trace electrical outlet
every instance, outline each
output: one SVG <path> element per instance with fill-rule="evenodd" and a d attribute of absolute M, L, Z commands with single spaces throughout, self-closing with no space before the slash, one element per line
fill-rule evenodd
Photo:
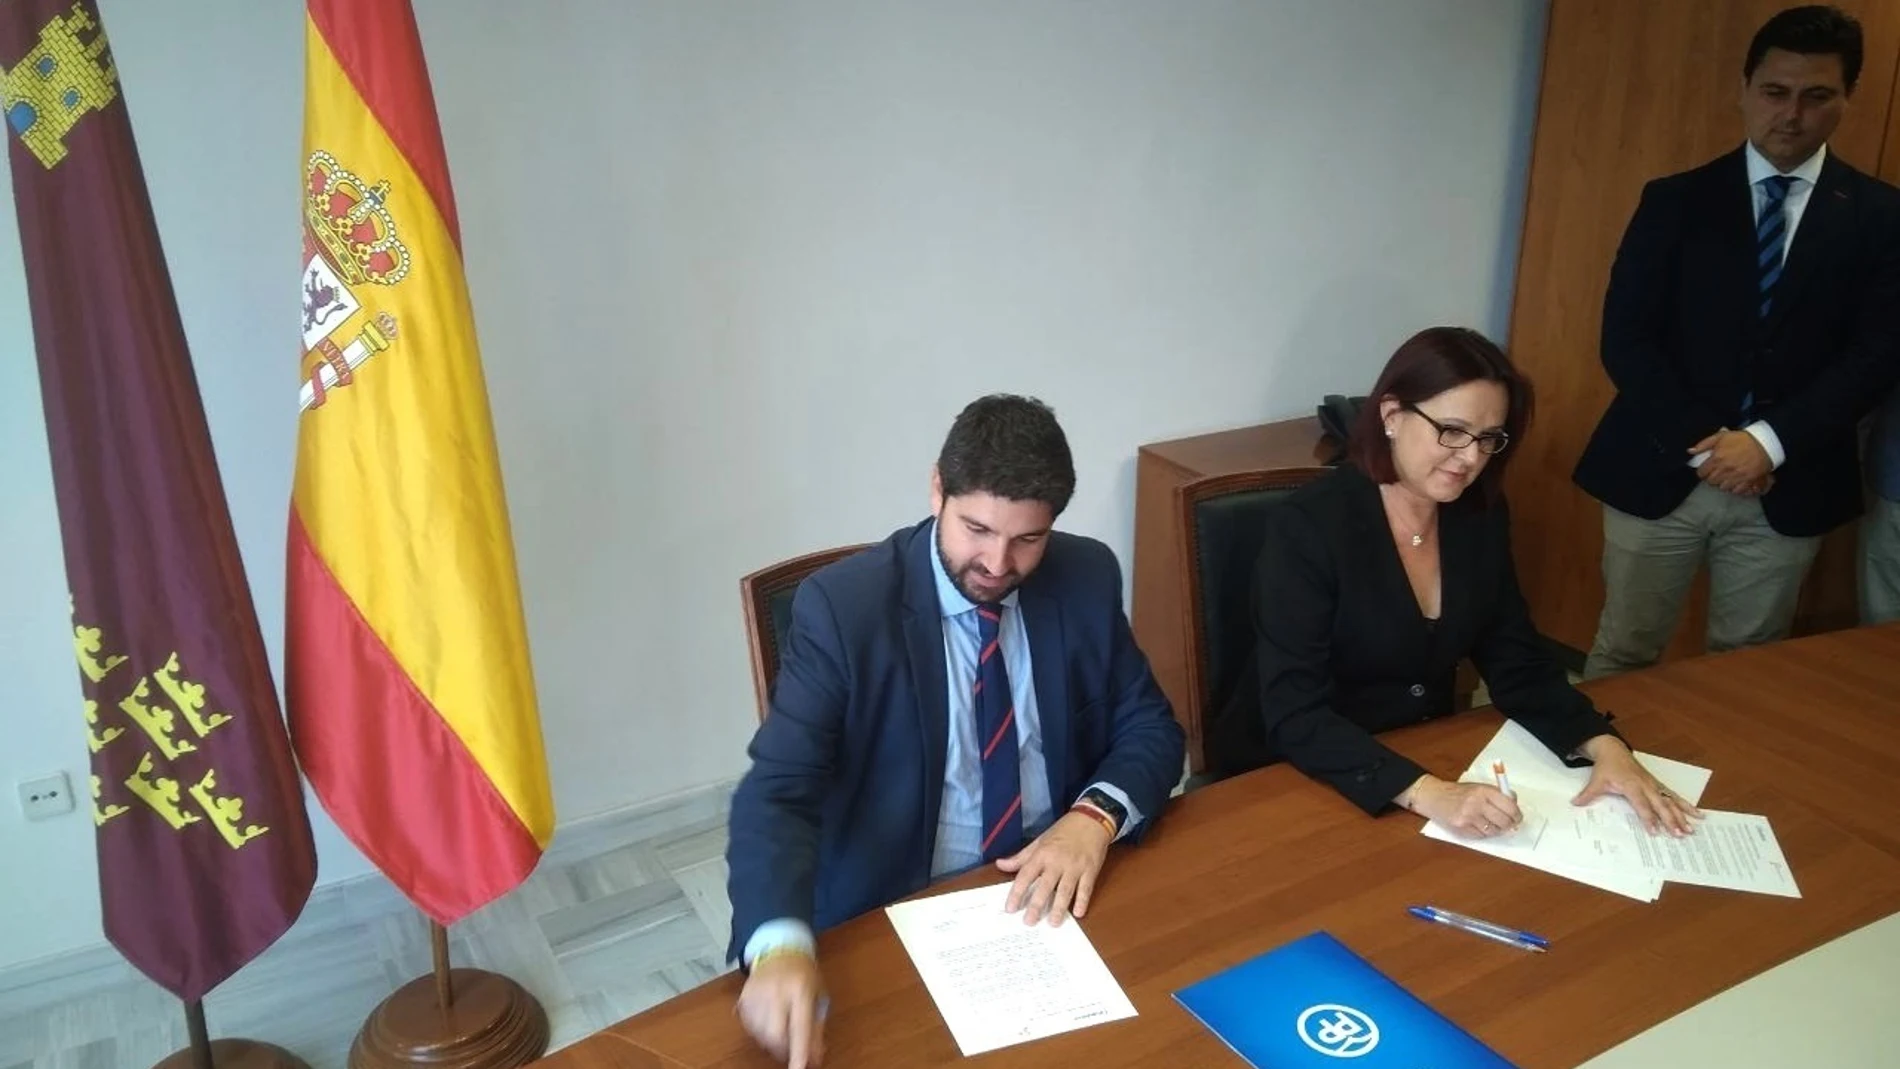
<path fill-rule="evenodd" d="M 29 821 L 43 820 L 70 812 L 76 807 L 67 775 L 62 771 L 21 783 L 17 787 L 22 812 Z"/>

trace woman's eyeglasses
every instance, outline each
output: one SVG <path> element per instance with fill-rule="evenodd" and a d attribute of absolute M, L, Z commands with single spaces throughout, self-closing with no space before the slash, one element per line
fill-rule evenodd
<path fill-rule="evenodd" d="M 1501 430 L 1475 433 L 1462 428 L 1442 424 L 1413 405 L 1407 404 L 1404 408 L 1423 419 L 1436 430 L 1439 444 L 1450 450 L 1460 450 L 1476 442 L 1481 452 L 1487 455 L 1495 455 L 1504 451 L 1510 443 L 1510 436 Z"/>

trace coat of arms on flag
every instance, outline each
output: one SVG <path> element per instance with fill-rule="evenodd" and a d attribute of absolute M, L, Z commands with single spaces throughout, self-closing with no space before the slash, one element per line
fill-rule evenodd
<path fill-rule="evenodd" d="M 305 169 L 303 304 L 302 329 L 307 368 L 298 403 L 303 411 L 322 405 L 329 390 L 352 385 L 356 368 L 394 344 L 399 322 L 391 313 L 374 309 L 359 317 L 367 301 L 374 303 L 373 287 L 395 286 L 407 275 L 411 262 L 387 203 L 388 182 L 366 183 L 324 150 L 311 153 Z"/>

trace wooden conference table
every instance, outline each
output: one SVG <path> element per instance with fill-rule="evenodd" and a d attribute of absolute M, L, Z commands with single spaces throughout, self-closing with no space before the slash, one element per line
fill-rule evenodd
<path fill-rule="evenodd" d="M 1143 844 L 1113 851 L 1084 929 L 1134 1003 L 1139 1016 L 978 1056 L 970 1064 L 983 1066 L 1236 1067 L 1242 1062 L 1171 999 L 1173 991 L 1320 928 L 1332 933 L 1398 982 L 1524 1069 L 1568 1069 L 1756 974 L 1900 908 L 1900 624 L 1820 635 L 1756 649 L 1683 661 L 1586 687 L 1636 747 L 1713 769 L 1703 805 L 1768 815 L 1804 895 L 1799 900 L 1673 884 L 1649 905 L 1425 838 L 1408 813 L 1373 819 L 1281 764 L 1177 798 Z M 827 1030 L 828 1068 L 949 1066 L 964 1060 L 881 910 L 827 932 L 819 945 L 833 1004 Z M 742 978 L 729 973 L 546 1058 L 543 1069 L 767 1068 L 775 1064 L 752 1046 L 732 1013 Z M 1463 769 L 1502 721 L 1487 708 L 1382 736 L 1396 749 L 1446 776 Z M 1553 940 L 1549 954 L 1532 955 L 1422 923 L 1404 911 L 1421 901 L 1533 929 Z M 934 887 L 929 894 L 993 881 L 976 873 Z"/>

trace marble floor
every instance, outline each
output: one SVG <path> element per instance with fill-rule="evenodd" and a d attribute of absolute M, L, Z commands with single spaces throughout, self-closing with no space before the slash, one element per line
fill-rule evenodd
<path fill-rule="evenodd" d="M 450 930 L 453 963 L 495 970 L 523 984 L 548 1010 L 555 1050 L 721 974 L 731 918 L 725 887 L 726 820 L 732 783 L 563 826 L 534 875 L 523 886 Z M 431 970 L 427 922 L 378 874 L 317 889 L 293 930 L 204 1000 L 212 1036 L 240 1036 L 282 1045 L 318 1069 L 345 1069 L 349 1047 L 367 1015 L 389 992 Z M 104 946 L 0 971 L 0 1069 L 146 1069 L 187 1043 L 182 1009 L 176 1001 Z"/>
<path fill-rule="evenodd" d="M 453 963 L 496 970 L 522 983 L 548 1009 L 555 1048 L 567 1044 L 720 974 L 730 919 L 723 854 L 730 784 L 563 827 L 534 875 L 517 890 L 450 930 Z M 394 988 L 429 971 L 428 925 L 379 874 L 318 889 L 292 931 L 204 1000 L 210 1033 L 268 1041 L 289 1049 L 317 1069 L 344 1069 L 350 1044 L 369 1011 Z M 108 946 L 103 947 L 0 971 L 0 1069 L 146 1069 L 186 1043 L 181 1005 L 129 966 Z"/>

